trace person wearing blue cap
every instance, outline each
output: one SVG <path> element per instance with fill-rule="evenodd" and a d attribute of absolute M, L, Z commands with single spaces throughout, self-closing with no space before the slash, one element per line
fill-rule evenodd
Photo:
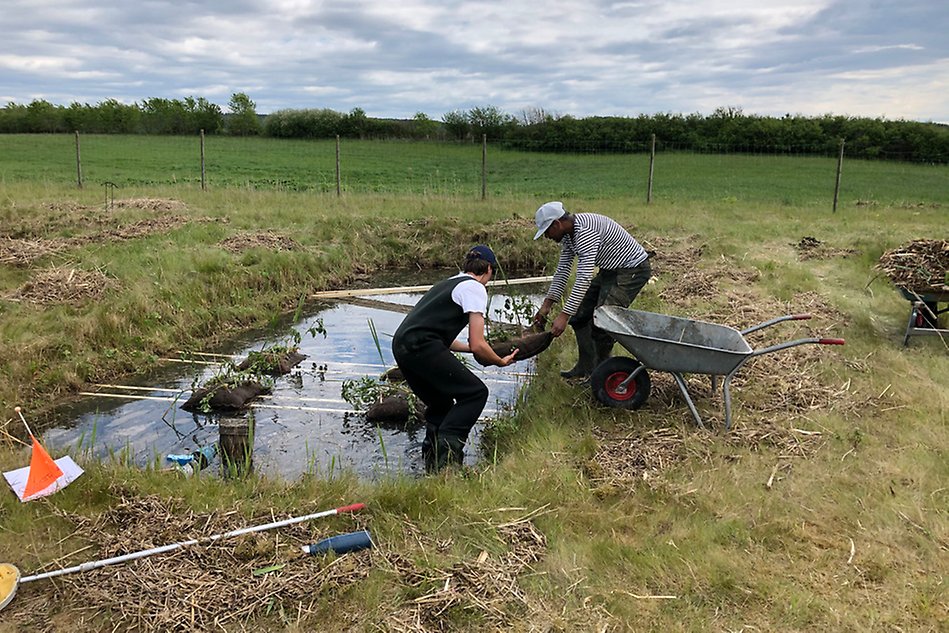
<path fill-rule="evenodd" d="M 552 306 L 564 295 L 574 259 L 577 260 L 575 281 L 562 310 L 553 321 L 550 332 L 557 338 L 564 332 L 568 322 L 574 328 L 578 349 L 578 361 L 572 369 L 560 372 L 564 378 L 588 378 L 595 367 L 609 356 L 615 341 L 609 334 L 594 325 L 593 315 L 596 308 L 605 304 L 628 308 L 652 275 L 646 250 L 617 222 L 598 213 L 568 213 L 558 200 L 540 206 L 535 215 L 537 230 L 534 240 L 543 236 L 560 244 L 561 250 L 555 274 L 547 294 L 533 321 L 535 328 L 543 329 Z"/>
<path fill-rule="evenodd" d="M 489 394 L 487 386 L 465 366 L 452 352 L 472 353 L 482 365 L 507 366 L 515 362 L 516 348 L 510 355 L 503 357 L 497 355 L 485 339 L 485 316 L 487 308 L 486 285 L 497 269 L 497 260 L 492 250 L 484 245 L 477 245 L 468 252 L 460 273 L 436 284 L 424 295 L 404 319 L 393 337 L 392 350 L 397 364 L 410 388 L 426 406 L 426 432 L 422 447 L 426 469 L 430 472 L 451 464 L 462 464 L 467 436 L 484 409 Z M 468 329 L 468 342 L 456 339 L 466 325 Z"/>

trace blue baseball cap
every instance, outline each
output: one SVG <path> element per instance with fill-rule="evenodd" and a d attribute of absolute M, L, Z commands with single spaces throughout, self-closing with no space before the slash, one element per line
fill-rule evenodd
<path fill-rule="evenodd" d="M 468 253 L 465 259 L 481 259 L 487 261 L 493 268 L 497 269 L 498 265 L 494 252 L 486 245 L 475 245 Z"/>

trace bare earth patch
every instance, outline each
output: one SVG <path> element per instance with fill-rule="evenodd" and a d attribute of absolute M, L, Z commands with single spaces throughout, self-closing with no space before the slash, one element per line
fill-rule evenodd
<path fill-rule="evenodd" d="M 799 260 L 804 261 L 814 259 L 829 259 L 839 257 L 846 257 L 856 253 L 855 249 L 842 249 L 833 247 L 811 236 L 806 236 L 793 246 L 798 250 Z"/>
<path fill-rule="evenodd" d="M 86 271 L 67 266 L 37 270 L 30 280 L 15 292 L 11 299 L 40 304 L 66 303 L 77 304 L 100 297 L 105 292 L 114 286 L 114 281 L 98 270 Z"/>

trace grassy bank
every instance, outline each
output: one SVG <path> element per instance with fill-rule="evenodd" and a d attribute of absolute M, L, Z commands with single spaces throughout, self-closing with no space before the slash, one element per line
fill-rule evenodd
<path fill-rule="evenodd" d="M 348 477 L 294 482 L 187 480 L 162 472 L 89 462 L 80 481 L 44 501 L 20 505 L 10 492 L 0 500 L 0 552 L 26 574 L 362 500 L 369 510 L 94 572 L 26 584 L 0 620 L 0 630 L 131 628 L 177 630 L 262 628 L 292 630 L 939 630 L 947 612 L 945 553 L 948 546 L 949 355 L 937 337 L 901 344 L 909 304 L 872 267 L 883 251 L 917 238 L 945 238 L 945 211 L 939 195 L 918 192 L 912 203 L 849 204 L 835 215 L 813 203 L 754 205 L 719 196 L 646 206 L 637 198 L 567 199 L 568 207 L 605 213 L 622 221 L 655 252 L 656 279 L 636 302 L 639 307 L 742 327 L 785 313 L 811 311 L 816 318 L 763 333 L 754 346 L 808 334 L 846 337 L 845 348 L 809 346 L 761 357 L 744 369 L 734 385 L 735 429 L 730 435 L 696 430 L 671 378 L 654 373 L 652 397 L 639 412 L 608 411 L 593 404 L 586 388 L 564 384 L 556 373 L 575 359 L 569 334 L 539 357 L 538 372 L 515 413 L 489 432 L 485 462 L 475 470 L 369 484 Z M 202 348 L 291 310 L 302 293 L 364 281 L 383 268 L 452 266 L 471 242 L 490 242 L 509 271 L 536 275 L 555 258 L 553 245 L 530 240 L 535 197 L 491 199 L 408 195 L 316 196 L 247 190 L 127 189 L 112 210 L 103 209 L 98 194 L 47 184 L 6 184 L 0 217 L 7 238 L 37 242 L 0 267 L 0 315 L 3 421 L 22 403 L 41 425 L 44 408 L 82 384 L 142 368 L 169 349 Z M 371 529 L 376 547 L 336 559 L 298 558 L 296 546 L 360 527 Z M 68 302 L 42 300 L 24 289 L 41 271 L 64 270 L 45 289 L 50 298 L 87 272 L 91 287 Z M 722 400 L 697 378 L 691 383 L 701 415 L 715 429 L 722 429 Z M 0 464 L 7 471 L 25 463 L 26 451 L 7 440 Z M 818 250 L 802 249 L 804 236 L 821 242 Z"/>

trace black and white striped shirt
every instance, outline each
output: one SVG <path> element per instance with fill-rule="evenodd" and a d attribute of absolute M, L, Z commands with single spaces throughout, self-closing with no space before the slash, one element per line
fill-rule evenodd
<path fill-rule="evenodd" d="M 561 255 L 547 297 L 555 302 L 560 299 L 566 288 L 574 257 L 578 258 L 575 282 L 563 310 L 569 314 L 575 315 L 593 278 L 595 267 L 610 270 L 636 267 L 647 259 L 647 251 L 621 225 L 606 216 L 592 213 L 574 213 L 574 230 L 572 235 L 568 233 L 561 239 Z"/>

